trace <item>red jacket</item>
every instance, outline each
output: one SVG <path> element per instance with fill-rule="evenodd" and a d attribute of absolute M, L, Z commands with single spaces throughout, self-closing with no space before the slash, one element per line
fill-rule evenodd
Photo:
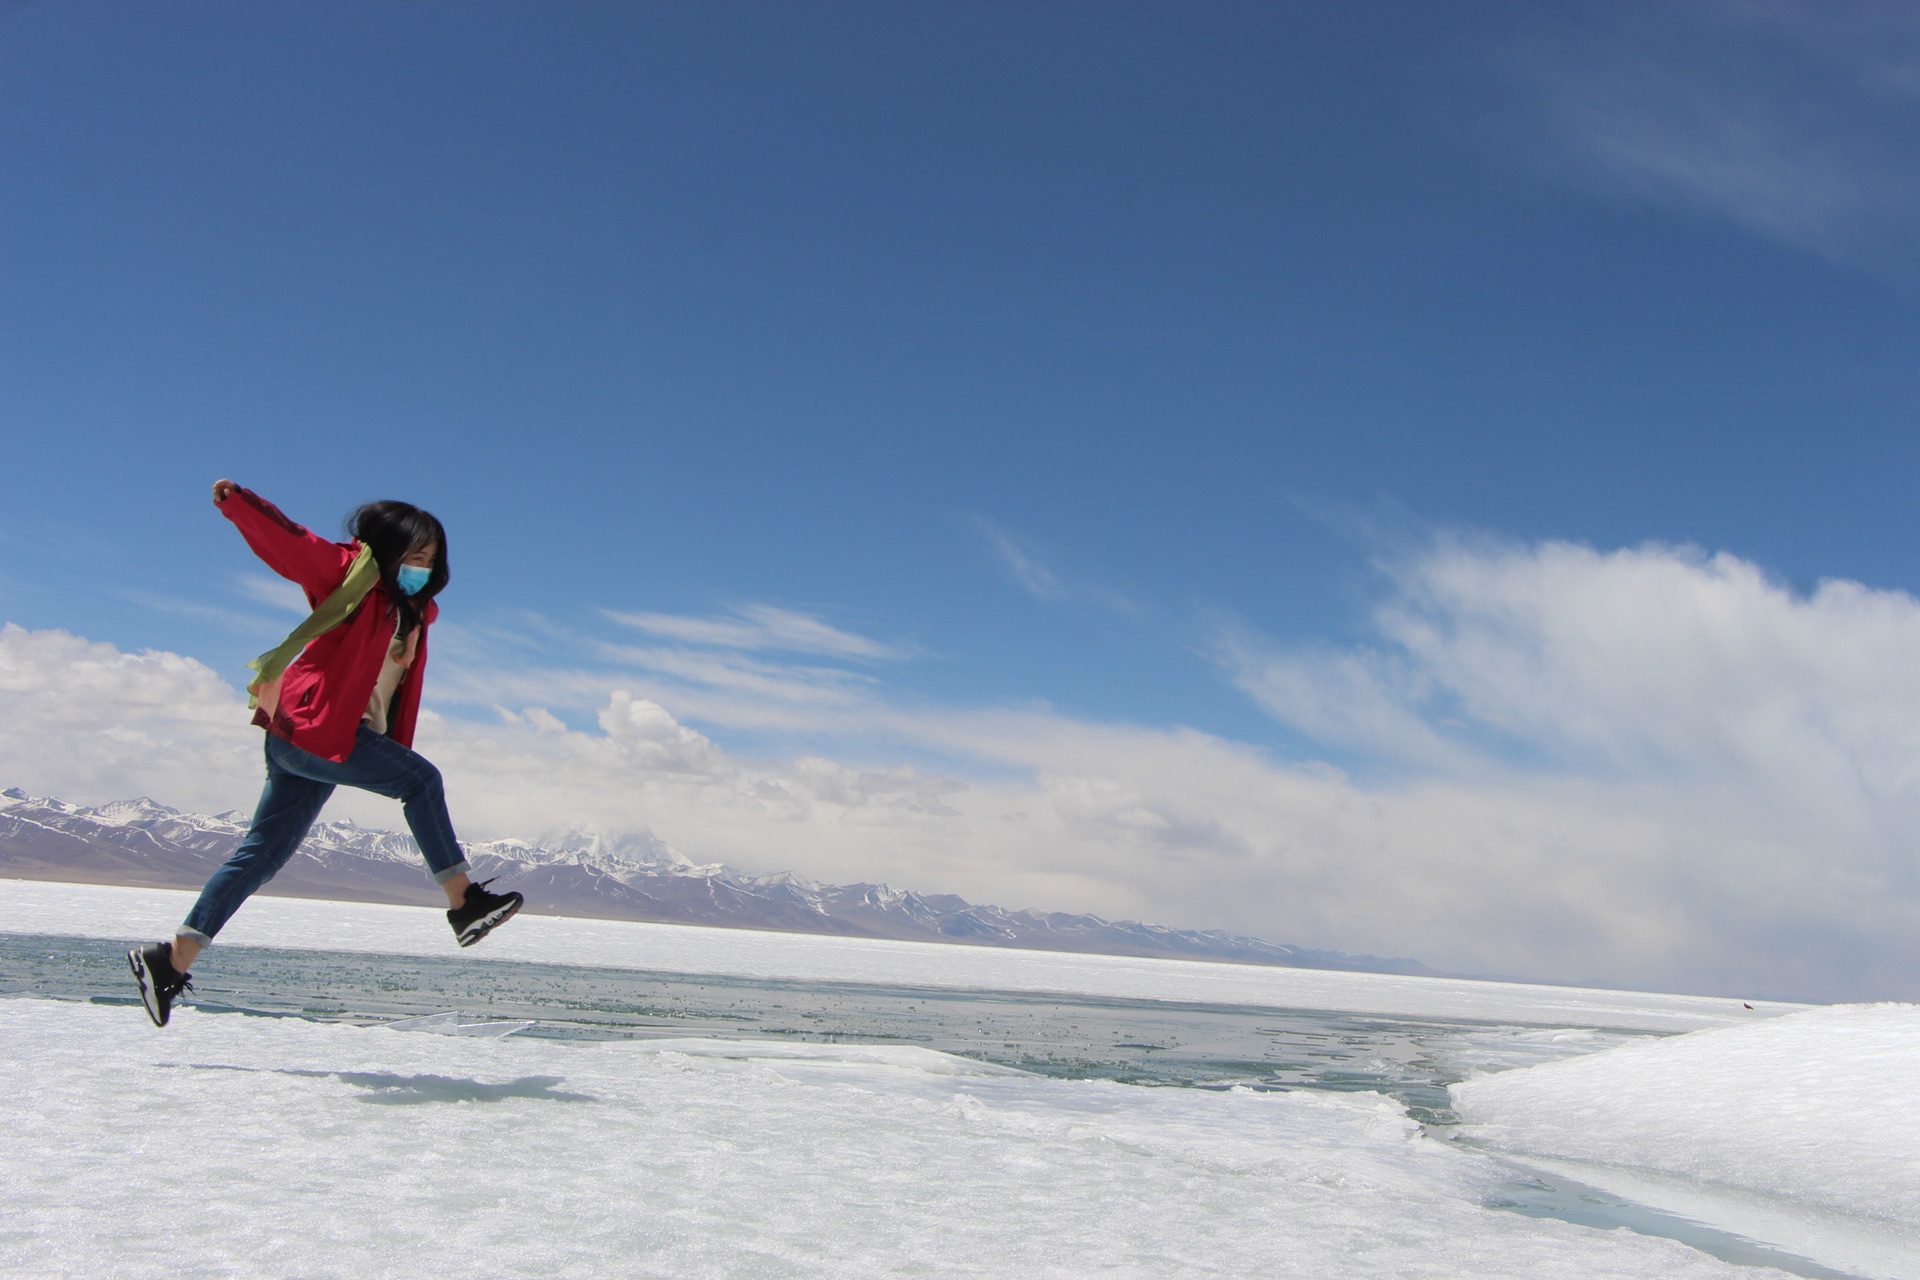
<path fill-rule="evenodd" d="M 270 719 L 264 709 L 256 711 L 254 723 L 310 753 L 339 763 L 347 760 L 394 635 L 395 621 L 385 583 L 377 583 L 345 622 L 311 641 L 288 667 L 280 686 L 279 703 Z M 359 550 L 359 544 L 328 542 L 287 518 L 275 506 L 245 488 L 237 488 L 217 506 L 269 568 L 303 588 L 310 606 L 316 606 L 340 584 Z M 439 612 L 431 600 L 424 611 L 415 658 L 394 695 L 388 715 L 388 737 L 411 747 L 427 655 L 426 631 Z"/>

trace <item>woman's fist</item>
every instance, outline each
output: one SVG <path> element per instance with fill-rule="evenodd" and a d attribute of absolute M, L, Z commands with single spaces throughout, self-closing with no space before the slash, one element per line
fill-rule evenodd
<path fill-rule="evenodd" d="M 212 500 L 216 505 L 221 502 L 239 487 L 230 480 L 225 478 L 215 481 L 212 487 Z"/>

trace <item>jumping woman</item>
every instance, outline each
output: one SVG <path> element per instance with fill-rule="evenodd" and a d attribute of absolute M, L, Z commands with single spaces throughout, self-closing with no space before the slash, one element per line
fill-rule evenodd
<path fill-rule="evenodd" d="M 299 846 L 337 784 L 357 787 L 402 801 L 408 826 L 450 908 L 446 913 L 460 946 L 470 946 L 513 915 L 524 901 L 519 893 L 495 894 L 468 880 L 469 867 L 449 821 L 439 770 L 411 749 L 427 652 L 426 634 L 438 611 L 433 599 L 448 583 L 446 534 L 436 517 L 405 502 L 367 503 L 349 516 L 350 543 L 331 543 L 296 524 L 259 496 L 223 478 L 213 485 L 213 501 L 268 567 L 301 586 L 314 613 L 277 648 L 257 660 L 249 691 L 255 724 L 265 729 L 266 784 L 248 832 L 227 862 L 213 874 L 173 940 L 131 950 L 127 956 L 146 1008 L 156 1026 L 166 1026 L 173 1001 L 190 986 L 188 968 L 242 903 L 275 875 Z"/>

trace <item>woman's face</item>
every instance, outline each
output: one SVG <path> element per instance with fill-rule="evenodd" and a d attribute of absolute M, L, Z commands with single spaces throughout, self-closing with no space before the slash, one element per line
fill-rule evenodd
<path fill-rule="evenodd" d="M 401 560 L 401 564 L 431 570 L 436 563 L 439 549 L 437 541 L 430 541 L 422 546 L 411 551 Z"/>

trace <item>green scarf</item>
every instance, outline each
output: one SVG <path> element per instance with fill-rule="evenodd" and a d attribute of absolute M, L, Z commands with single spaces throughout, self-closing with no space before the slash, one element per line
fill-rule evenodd
<path fill-rule="evenodd" d="M 258 675 L 248 686 L 250 709 L 258 708 L 265 702 L 270 716 L 277 704 L 279 683 L 286 669 L 310 641 L 338 625 L 350 616 L 368 592 L 380 579 L 380 570 L 370 547 L 363 544 L 341 583 L 314 610 L 309 617 L 273 649 L 246 665 Z"/>

